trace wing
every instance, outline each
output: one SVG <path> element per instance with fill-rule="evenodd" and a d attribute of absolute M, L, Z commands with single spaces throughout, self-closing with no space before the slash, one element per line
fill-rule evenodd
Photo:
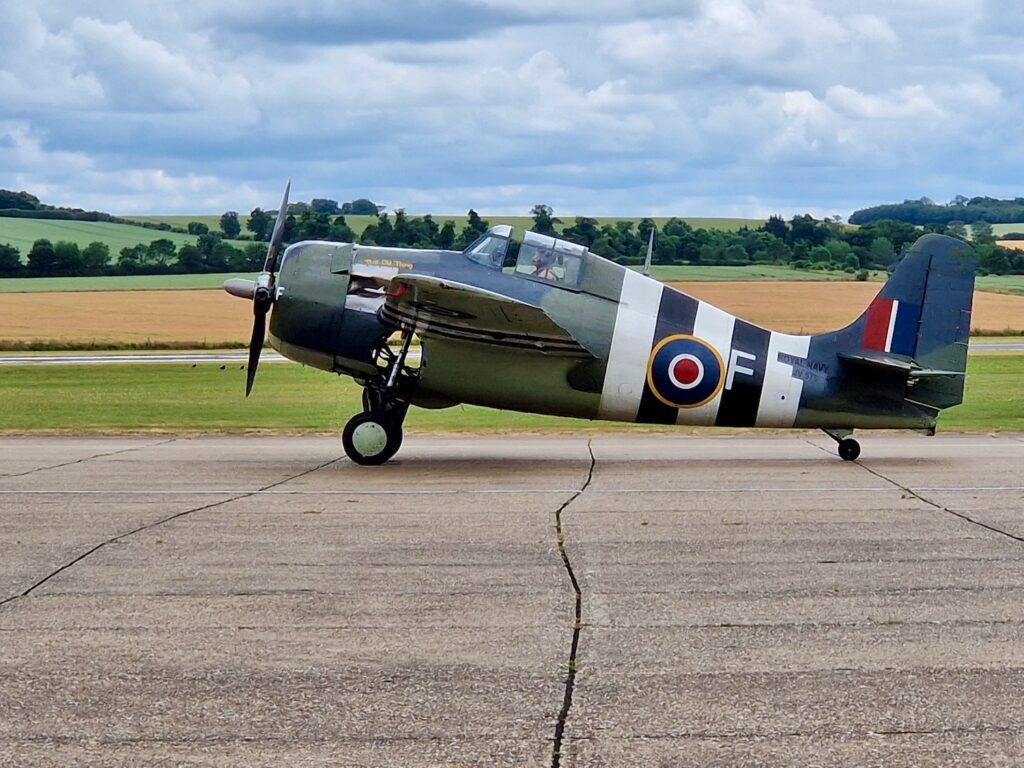
<path fill-rule="evenodd" d="M 594 356 L 567 331 L 553 321 L 541 308 L 504 295 L 462 283 L 430 276 L 402 273 L 391 278 L 389 291 L 380 314 L 385 321 L 404 328 L 413 327 L 422 338 L 440 338 L 479 342 L 499 346 L 561 356 L 588 358 Z"/>

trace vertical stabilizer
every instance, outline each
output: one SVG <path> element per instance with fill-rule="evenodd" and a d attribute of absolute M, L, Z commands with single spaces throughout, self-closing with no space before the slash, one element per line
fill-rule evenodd
<path fill-rule="evenodd" d="M 832 352 L 844 359 L 871 365 L 875 371 L 888 371 L 893 375 L 904 369 L 908 387 L 906 400 L 937 410 L 962 403 L 975 276 L 975 263 L 970 247 L 962 241 L 942 235 L 928 234 L 919 238 L 899 263 L 891 277 L 860 318 L 842 331 L 812 337 L 812 347 L 823 353 Z"/>

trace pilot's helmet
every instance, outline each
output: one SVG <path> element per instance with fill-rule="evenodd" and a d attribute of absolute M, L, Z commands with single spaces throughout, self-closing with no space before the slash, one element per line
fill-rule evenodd
<path fill-rule="evenodd" d="M 534 263 L 545 265 L 549 265 L 553 263 L 554 259 L 554 254 L 552 250 L 548 248 L 538 247 L 536 249 L 532 259 Z"/>

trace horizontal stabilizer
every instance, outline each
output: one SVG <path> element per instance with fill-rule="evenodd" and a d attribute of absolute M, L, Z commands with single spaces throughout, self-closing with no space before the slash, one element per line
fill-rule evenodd
<path fill-rule="evenodd" d="M 913 360 L 868 350 L 862 350 L 855 353 L 839 353 L 839 358 L 849 363 L 880 369 L 905 375 L 909 379 L 915 379 L 939 377 L 961 377 L 966 374 L 961 371 L 930 369 L 918 366 Z"/>

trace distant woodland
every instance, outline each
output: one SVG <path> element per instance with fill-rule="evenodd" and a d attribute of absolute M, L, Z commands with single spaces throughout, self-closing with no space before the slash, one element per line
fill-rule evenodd
<path fill-rule="evenodd" d="M 1024 221 L 1024 199 L 1009 201 L 986 198 L 957 199 L 945 206 L 922 200 L 858 211 L 850 219 L 859 227 L 799 214 L 788 220 L 773 215 L 761 226 L 729 231 L 691 227 L 684 219 L 672 218 L 660 227 L 650 218 L 605 223 L 583 216 L 563 223 L 548 205 L 538 204 L 530 211 L 534 231 L 557 235 L 587 246 L 593 252 L 623 264 L 643 264 L 650 230 L 655 230 L 653 264 L 737 266 L 762 263 L 812 270 L 841 270 L 865 280 L 870 269 L 891 269 L 906 248 L 924 232 L 940 232 L 970 242 L 983 274 L 1024 274 L 1024 253 L 996 246 L 991 223 Z M 247 216 L 244 235 L 239 213 L 228 210 L 220 218 L 218 231 L 198 221 L 181 231 L 197 236 L 195 244 L 178 245 L 163 238 L 112 253 L 108 245 L 97 241 L 82 249 L 75 243 L 38 239 L 26 255 L 8 244 L 0 244 L 0 277 L 152 274 L 259 271 L 277 214 L 256 208 Z M 439 223 L 430 216 L 408 216 L 401 209 L 390 214 L 365 198 L 341 205 L 332 200 L 316 199 L 289 206 L 284 235 L 285 242 L 316 239 L 397 247 L 461 250 L 487 230 L 490 224 L 471 209 L 462 227 L 450 220 Z M 28 193 L 0 190 L 0 216 L 129 223 L 105 213 L 47 206 Z M 357 236 L 346 222 L 345 215 L 375 215 L 378 219 Z M 146 224 L 151 229 L 172 230 L 169 224 Z M 242 248 L 226 241 L 252 239 Z"/>

